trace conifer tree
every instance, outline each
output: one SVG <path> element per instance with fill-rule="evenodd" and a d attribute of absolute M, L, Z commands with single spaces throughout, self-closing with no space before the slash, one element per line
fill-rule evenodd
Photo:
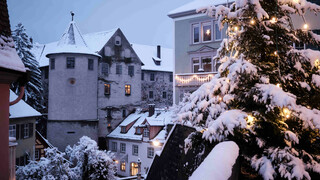
<path fill-rule="evenodd" d="M 43 90 L 41 82 L 41 72 L 39 68 L 39 64 L 32 53 L 31 50 L 33 46 L 28 36 L 24 27 L 20 22 L 16 27 L 16 29 L 12 32 L 12 36 L 15 43 L 16 49 L 18 54 L 27 69 L 28 68 L 30 71 L 30 79 L 28 83 L 27 83 L 25 87 L 25 91 L 24 100 L 30 105 L 37 110 L 40 111 L 43 109 L 42 101 L 43 97 L 42 96 L 42 92 Z M 19 84 L 15 83 L 11 84 L 11 88 L 14 92 L 18 94 L 20 90 Z"/>
<path fill-rule="evenodd" d="M 191 124 L 197 129 L 197 133 L 192 133 L 186 141 L 186 149 L 195 148 L 194 143 L 204 145 L 208 148 L 212 148 L 208 144 L 221 141 L 232 140 L 236 142 L 240 148 L 241 169 L 242 177 L 248 179 L 261 177 L 265 179 L 311 179 L 311 177 L 319 177 L 320 171 L 320 137 L 319 133 L 320 125 L 320 54 L 319 50 L 306 49 L 299 50 L 294 48 L 294 44 L 303 43 L 320 47 L 320 36 L 310 30 L 304 15 L 307 11 L 320 12 L 320 6 L 303 0 L 236 0 L 230 7 L 220 6 L 205 7 L 197 10 L 210 16 L 217 18 L 220 28 L 227 27 L 228 38 L 223 40 L 217 54 L 214 59 L 221 62 L 218 73 L 210 82 L 203 85 L 196 91 L 184 99 L 179 108 L 179 121 Z M 291 18 L 293 13 L 300 15 L 307 23 L 301 27 L 294 27 Z"/>

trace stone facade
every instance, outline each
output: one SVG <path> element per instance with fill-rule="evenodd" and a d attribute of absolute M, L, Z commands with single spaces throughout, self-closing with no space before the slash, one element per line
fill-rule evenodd
<path fill-rule="evenodd" d="M 147 107 L 148 104 L 155 104 L 156 107 L 165 107 L 172 106 L 173 100 L 173 74 L 172 72 L 160 71 L 142 70 L 143 76 L 143 78 L 141 78 L 142 85 L 141 90 L 142 101 L 143 107 Z"/>

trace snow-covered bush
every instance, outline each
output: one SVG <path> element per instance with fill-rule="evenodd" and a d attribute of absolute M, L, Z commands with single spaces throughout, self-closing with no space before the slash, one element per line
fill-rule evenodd
<path fill-rule="evenodd" d="M 99 150 L 96 142 L 88 137 L 84 136 L 80 140 L 77 144 L 72 147 L 68 146 L 66 149 L 66 153 L 59 152 L 56 148 L 46 148 L 45 153 L 46 157 L 42 157 L 39 161 L 32 161 L 27 165 L 18 167 L 16 172 L 16 176 L 18 180 L 27 179 L 63 179 L 61 180 L 74 179 L 76 180 L 81 179 L 106 179 L 111 180 L 116 178 L 114 177 L 115 171 L 115 166 L 112 157 L 113 155 L 109 152 Z"/>
<path fill-rule="evenodd" d="M 312 44 L 319 49 L 320 45 L 320 36 L 309 30 L 306 24 L 303 30 L 293 26 L 291 18 L 292 13 L 302 16 L 308 11 L 320 12 L 320 6 L 303 0 L 236 0 L 229 8 L 222 5 L 200 8 L 199 11 L 217 19 L 221 30 L 225 26 L 229 37 L 223 40 L 214 60 L 220 61 L 219 73 L 208 83 L 204 84 L 196 91 L 186 98 L 179 107 L 178 121 L 191 125 L 198 130 L 186 139 L 186 150 L 194 147 L 192 143 L 199 136 L 203 142 L 219 142 L 229 140 L 235 141 L 240 148 L 242 178 L 256 177 L 260 176 L 265 179 L 283 178 L 288 179 L 308 179 L 320 173 L 320 136 L 319 132 L 320 126 L 320 77 L 320 52 L 314 49 L 300 50 L 294 49 L 293 44 L 298 43 Z"/>

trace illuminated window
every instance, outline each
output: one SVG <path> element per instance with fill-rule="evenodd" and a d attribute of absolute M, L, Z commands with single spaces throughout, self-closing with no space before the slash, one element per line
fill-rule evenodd
<path fill-rule="evenodd" d="M 75 58 L 73 57 L 67 57 L 66 61 L 66 65 L 67 69 L 74 69 L 75 67 Z"/>
<path fill-rule="evenodd" d="M 153 158 L 154 154 L 154 148 L 150 147 L 149 147 L 147 149 L 147 157 L 149 158 Z"/>
<path fill-rule="evenodd" d="M 199 24 L 193 24 L 192 27 L 192 33 L 193 43 L 199 43 L 200 39 L 200 31 Z"/>
<path fill-rule="evenodd" d="M 125 85 L 125 95 L 131 95 L 131 85 Z"/>
<path fill-rule="evenodd" d="M 202 41 L 204 42 L 211 41 L 212 33 L 211 22 L 205 22 L 207 23 L 202 23 Z"/>
<path fill-rule="evenodd" d="M 130 165 L 130 174 L 131 176 L 135 176 L 138 172 L 138 164 L 134 162 L 133 161 Z"/>
<path fill-rule="evenodd" d="M 138 156 L 138 145 L 132 145 L 132 155 Z"/>
<path fill-rule="evenodd" d="M 110 95 L 111 85 L 112 84 L 104 84 L 104 94 L 106 95 Z"/>
<path fill-rule="evenodd" d="M 121 162 L 120 169 L 121 171 L 125 171 L 126 169 L 126 163 L 125 162 Z"/>

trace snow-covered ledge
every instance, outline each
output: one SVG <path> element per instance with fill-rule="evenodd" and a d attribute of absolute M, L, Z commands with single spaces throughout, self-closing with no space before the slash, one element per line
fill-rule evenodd
<path fill-rule="evenodd" d="M 210 180 L 215 179 L 224 180 L 228 180 L 232 174 L 232 169 L 236 161 L 239 154 L 239 148 L 237 144 L 235 142 L 231 141 L 225 141 L 227 142 L 222 142 L 216 145 L 200 165 L 193 173 L 189 180 Z"/>

